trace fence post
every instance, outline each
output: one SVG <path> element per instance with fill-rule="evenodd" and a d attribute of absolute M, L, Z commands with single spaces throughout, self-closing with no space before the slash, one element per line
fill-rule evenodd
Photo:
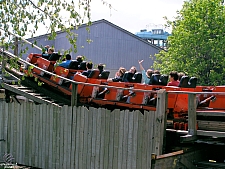
<path fill-rule="evenodd" d="M 151 151 L 157 155 L 159 155 L 163 154 L 165 146 L 166 129 L 167 119 L 167 113 L 166 115 L 167 109 L 167 93 L 165 89 L 162 89 L 157 92 L 157 102 L 155 116 L 154 127 L 153 131 L 154 129 L 153 135 L 154 139 L 152 150 L 154 151 Z"/>
<path fill-rule="evenodd" d="M 197 129 L 196 110 L 196 94 L 190 93 L 188 95 L 188 134 L 194 136 L 198 135 L 197 134 L 197 130 L 196 127 Z"/>
<path fill-rule="evenodd" d="M 5 69 L 7 62 L 5 58 L 4 57 L 1 65 L 1 75 L 2 81 L 4 79 L 5 73 Z"/>
<path fill-rule="evenodd" d="M 17 56 L 18 56 L 18 37 L 15 37 L 14 47 L 15 45 L 14 51 L 14 55 Z"/>
<path fill-rule="evenodd" d="M 75 83 L 72 83 L 72 90 L 71 101 L 71 105 L 72 107 L 77 106 L 77 86 L 79 86 Z"/>

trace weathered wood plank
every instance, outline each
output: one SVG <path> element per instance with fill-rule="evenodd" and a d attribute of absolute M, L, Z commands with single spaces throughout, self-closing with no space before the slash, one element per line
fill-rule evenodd
<path fill-rule="evenodd" d="M 3 155 L 7 152 L 7 147 L 8 137 L 7 139 L 8 135 L 8 131 L 7 133 L 8 127 L 8 111 L 9 113 L 8 108 L 8 104 L 4 104 L 3 109 L 4 110 L 1 112 L 5 112 L 3 118 L 4 123 L 2 124 L 4 124 L 3 127 L 3 132 L 4 136 L 3 134 L 4 143 L 3 152 L 2 151 Z"/>
<path fill-rule="evenodd" d="M 36 125 L 37 118 L 37 114 L 36 114 L 38 110 L 36 110 L 36 105 L 32 104 L 32 116 L 31 114 L 32 123 L 30 127 L 30 128 L 32 135 L 30 136 L 31 138 L 31 151 L 30 149 L 31 157 L 30 155 L 31 161 L 31 166 L 37 166 L 37 164 L 35 164 L 36 160 L 35 162 L 36 158 L 36 155 L 38 151 L 37 149 L 36 151 L 36 142 L 37 138 L 36 140 L 37 136 L 36 138 L 36 132 L 38 132 L 37 129 L 38 129 Z"/>
<path fill-rule="evenodd" d="M 123 123 L 124 122 L 124 118 L 125 114 L 124 111 L 121 111 L 120 114 L 119 129 L 119 143 L 118 158 L 118 169 L 122 169 L 122 165 L 123 159 L 122 160 L 123 154 L 123 149 L 122 151 L 123 145 L 123 136 L 124 130 L 123 132 L 124 128 Z"/>
<path fill-rule="evenodd" d="M 17 159 L 19 156 L 18 157 L 19 143 L 19 113 L 20 105 L 16 103 L 15 105 L 14 103 L 15 109 L 14 120 L 15 122 L 13 127 L 14 129 L 13 128 L 14 132 L 14 148 L 15 146 L 13 153 L 15 158 Z"/>
<path fill-rule="evenodd" d="M 166 92 L 163 88 L 163 90 L 159 90 L 157 93 L 157 104 L 155 116 L 154 124 L 154 142 L 155 144 L 153 145 L 154 149 L 152 151 L 157 155 L 159 155 L 163 153 L 163 152 L 165 137 L 166 123 L 167 119 L 166 112 L 167 108 L 166 107 L 167 105 Z"/>
<path fill-rule="evenodd" d="M 5 113 L 0 113 L 0 155 L 3 156 L 4 154 L 4 115 Z M 0 102 L 0 111 L 3 112 L 4 108 L 3 106 L 4 106 L 3 102 Z"/>
<path fill-rule="evenodd" d="M 25 147 L 25 153 L 24 160 L 25 164 L 29 164 L 29 156 L 28 158 L 29 154 L 29 145 L 26 144 L 29 144 L 29 135 L 30 123 L 30 119 L 29 121 L 30 117 L 30 112 L 33 110 L 30 110 L 31 105 L 27 105 L 26 110 L 26 114 L 25 129 L 25 144 L 24 149 Z"/>
<path fill-rule="evenodd" d="M 14 92 L 18 94 L 19 95 L 21 95 L 32 100 L 33 100 L 38 103 L 45 104 L 55 104 L 50 101 L 45 99 L 41 99 L 43 98 L 36 96 L 38 97 L 34 96 L 36 95 L 30 94 L 21 90 L 16 89 L 15 86 L 4 83 L 4 88 Z M 55 105 L 57 106 L 56 103 Z"/>
<path fill-rule="evenodd" d="M 71 168 L 71 160 L 70 162 L 71 158 L 70 159 L 71 155 L 71 146 L 72 142 L 71 144 L 72 134 L 72 107 L 68 107 L 67 105 L 68 109 L 68 118 L 67 116 L 68 121 L 66 122 L 68 127 L 68 131 L 67 146 L 67 154 L 68 154 L 67 158 L 68 158 L 66 162 L 67 164 L 67 168 Z"/>
<path fill-rule="evenodd" d="M 86 162 L 87 160 L 87 165 L 85 166 L 89 167 L 87 166 L 91 166 L 91 162 L 92 150 L 92 137 L 93 129 L 92 131 L 93 121 L 93 115 L 92 111 L 94 109 L 91 109 L 90 111 L 89 109 L 89 113 L 87 110 L 88 120 L 88 131 L 87 140 L 88 138 L 87 144 L 88 142 L 87 149 L 87 158 Z"/>
<path fill-rule="evenodd" d="M 68 133 L 68 124 L 67 126 L 68 122 L 68 106 L 63 106 L 62 110 L 63 112 L 63 118 L 64 116 L 62 123 L 64 127 L 63 128 L 63 135 L 62 140 L 63 138 L 63 143 L 62 147 L 63 146 L 62 151 L 63 157 L 62 155 L 63 160 L 62 167 L 64 168 L 68 168 L 67 163 L 67 159 L 69 158 L 67 150 L 68 142 L 68 135 L 71 133 Z"/>
<path fill-rule="evenodd" d="M 220 137 L 225 137 L 225 132 L 213 131 L 209 131 L 197 130 L 197 135 L 205 136 Z"/>
<path fill-rule="evenodd" d="M 79 133 L 76 134 L 79 134 L 80 145 L 79 148 L 79 168 L 84 168 L 83 164 L 86 164 L 82 162 L 84 161 L 83 160 L 84 152 L 83 154 L 84 142 L 84 121 L 86 108 L 84 107 L 83 106 L 80 112 L 79 111 L 80 115 L 80 120 Z"/>
<path fill-rule="evenodd" d="M 52 146 L 51 150 L 52 148 L 51 156 L 52 157 L 48 158 L 52 160 L 51 164 L 52 168 L 56 168 L 56 155 L 57 147 L 56 149 L 57 142 L 56 127 L 56 122 L 57 110 L 54 106 L 51 111 L 50 118 L 50 119 L 52 122 L 51 126 L 52 126 L 50 133 L 51 133 L 51 137 L 50 142 L 52 142 Z"/>
<path fill-rule="evenodd" d="M 32 156 L 31 157 L 31 166 L 35 166 L 35 161 L 36 151 L 39 151 L 37 150 L 36 149 L 36 129 L 37 131 L 36 124 L 36 113 L 37 109 L 35 105 L 33 105 L 32 120 L 31 128 L 32 130 L 32 134 L 31 145 L 32 145 L 31 149 L 32 147 L 31 152 Z"/>
<path fill-rule="evenodd" d="M 87 158 L 88 150 L 88 139 L 89 129 L 88 131 L 89 125 L 89 114 L 90 114 L 88 110 L 87 109 L 83 109 L 86 110 L 82 113 L 84 113 L 84 130 L 83 141 L 84 139 L 83 144 L 83 161 L 82 159 L 83 165 L 82 163 L 83 168 L 87 168 L 87 160 L 88 156 Z M 92 120 L 91 118 L 90 120 Z"/>
<path fill-rule="evenodd" d="M 196 94 L 191 93 L 189 94 L 188 95 L 188 134 L 191 135 L 195 136 L 197 133 L 197 122 L 196 118 L 197 120 L 196 113 Z"/>
<path fill-rule="evenodd" d="M 13 109 L 11 105 L 12 105 L 11 103 L 8 109 L 8 110 L 10 113 L 8 115 L 8 130 L 7 132 L 9 133 L 7 139 L 7 148 L 6 152 L 8 155 L 8 153 L 12 154 L 11 150 L 9 150 L 13 148 L 13 141 L 9 141 L 12 140 L 13 140 L 13 134 L 12 130 L 13 131 L 12 127 L 13 121 L 12 116 L 13 118 L 13 111 L 12 113 Z"/>
<path fill-rule="evenodd" d="M 115 117 L 114 126 L 114 132 L 113 141 L 114 145 L 113 150 L 113 164 L 112 168 L 115 169 L 119 168 L 118 167 L 118 161 L 119 145 L 119 129 L 120 125 L 119 127 L 120 123 L 120 112 L 117 108 L 115 111 L 114 109 L 114 119 Z"/>
<path fill-rule="evenodd" d="M 104 167 L 102 168 L 105 168 L 103 169 L 108 168 L 109 162 L 109 136 L 110 128 L 109 130 L 110 126 L 110 122 L 109 124 L 110 120 L 110 113 L 112 113 L 108 110 L 106 110 L 105 123 L 105 132 L 104 147 Z"/>
<path fill-rule="evenodd" d="M 15 150 L 16 156 L 15 158 L 19 160 L 17 161 L 21 160 L 19 159 L 20 157 L 20 153 L 21 141 L 21 137 L 20 137 L 22 134 L 22 130 L 20 130 L 21 123 L 20 119 L 21 121 L 20 116 L 21 118 L 21 105 L 17 104 L 18 107 L 16 113 L 16 118 L 17 122 L 16 126 L 17 132 L 16 138 L 17 138 L 16 148 Z"/>
<path fill-rule="evenodd" d="M 92 153 L 91 158 L 91 168 L 95 168 L 95 164 L 96 152 L 96 139 L 97 135 L 96 131 L 97 121 L 97 112 L 95 108 L 91 108 L 89 109 L 93 115 L 92 118 L 93 122 L 92 129 L 92 146 L 91 148 L 92 150 L 91 155 Z"/>
<path fill-rule="evenodd" d="M 129 114 L 129 110 L 125 110 L 125 112 L 123 113 L 125 113 L 124 117 L 123 126 L 124 130 L 123 128 L 123 134 L 122 149 L 122 168 L 127 168 L 127 158 L 128 152 L 127 154 L 128 148 L 128 129 L 129 125 L 128 127 Z"/>
<path fill-rule="evenodd" d="M 70 126 L 69 128 L 68 124 L 69 123 L 68 119 L 69 121 L 68 116 L 68 106 L 63 106 L 63 115 L 64 117 L 62 123 L 63 121 L 63 166 L 62 164 L 63 168 L 68 168 L 69 161 L 68 159 L 70 154 L 69 154 L 68 150 L 67 146 L 68 148 L 68 138 L 69 140 L 68 136 L 70 135 L 69 130 Z"/>
<path fill-rule="evenodd" d="M 17 105 L 19 104 L 15 104 L 15 102 L 14 101 L 11 106 L 12 106 L 13 109 L 12 120 L 11 122 L 13 123 L 12 126 L 13 138 L 12 136 L 13 142 L 13 147 L 10 149 L 12 149 L 11 152 L 14 158 L 15 158 L 17 153 L 16 154 L 17 144 L 17 131 L 18 133 L 17 127 L 17 123 L 18 123 L 17 119 L 17 115 L 18 111 L 17 110 L 18 106 Z"/>
<path fill-rule="evenodd" d="M 133 137 L 133 124 L 134 112 L 129 112 L 128 115 L 128 133 L 127 148 L 127 168 L 132 168 L 132 161 L 133 153 L 132 149 L 133 139 L 132 135 Z"/>
<path fill-rule="evenodd" d="M 105 124 L 106 120 L 105 117 L 106 111 L 105 109 L 101 109 L 101 125 L 100 136 L 101 134 L 100 141 L 100 157 L 99 162 L 100 160 L 99 164 L 100 162 L 99 167 L 101 169 L 105 169 L 103 168 L 104 166 L 104 149 L 105 133 L 105 128 L 106 122 Z"/>
<path fill-rule="evenodd" d="M 27 126 L 26 127 L 27 115 L 28 109 L 26 108 L 30 105 L 26 102 L 24 104 L 22 113 L 23 117 L 22 116 L 23 120 L 22 129 L 23 133 L 22 138 L 23 142 L 22 140 L 22 146 L 21 144 L 22 149 L 21 153 L 22 155 L 21 160 L 22 158 L 21 164 L 26 164 L 25 162 L 26 150 L 26 146 L 25 148 L 26 144 L 26 134 L 27 136 L 26 132 Z M 40 148 L 39 153 L 41 150 Z M 41 161 L 40 158 L 39 161 Z M 38 166 L 40 165 L 38 164 L 37 164 Z"/>
<path fill-rule="evenodd" d="M 97 122 L 96 127 L 96 144 L 95 151 L 96 155 L 95 162 L 95 168 L 98 169 L 99 169 L 100 165 L 100 146 L 101 130 L 101 115 L 102 109 L 97 109 L 96 112 L 97 110 L 97 115 L 96 124 Z"/>
<path fill-rule="evenodd" d="M 48 133 L 47 135 L 48 131 L 45 130 L 48 130 L 48 111 L 47 113 L 48 109 L 48 106 L 45 104 L 42 105 L 43 109 L 43 120 L 42 135 L 43 135 L 42 138 L 42 142 L 43 146 L 42 144 L 43 149 L 42 152 L 44 155 L 42 155 L 43 168 L 47 168 L 47 162 L 45 162 L 49 160 L 47 160 L 48 158 L 48 151 L 47 153 L 48 149 L 47 150 L 48 146 L 47 148 Z"/>
<path fill-rule="evenodd" d="M 133 124 L 133 130 L 132 137 L 133 141 L 132 148 L 132 162 L 131 167 L 132 169 L 136 169 L 137 161 L 137 155 L 138 139 L 138 119 L 139 121 L 138 116 L 139 118 L 138 113 L 139 115 L 140 111 L 136 111 L 138 110 L 134 111 Z"/>
<path fill-rule="evenodd" d="M 32 134 L 30 129 L 31 121 L 31 115 L 33 110 L 32 109 L 32 104 L 29 104 L 26 111 L 27 111 L 26 118 L 26 136 L 25 151 L 25 164 L 31 165 L 30 164 L 30 148 L 31 150 L 30 145 L 31 145 L 30 142 L 30 135 Z M 40 149 L 43 150 L 43 147 Z"/>
<path fill-rule="evenodd" d="M 19 154 L 18 163 L 23 164 L 24 164 L 24 151 L 25 139 L 24 139 L 25 137 L 24 128 L 26 120 L 24 117 L 26 117 L 26 112 L 24 111 L 26 106 L 26 103 L 22 103 L 21 107 L 20 105 L 19 122 L 19 129 L 20 133 L 19 140 Z M 37 166 L 38 166 L 37 162 L 36 165 Z"/>
<path fill-rule="evenodd" d="M 65 167 L 64 164 L 64 143 L 65 145 L 64 138 L 64 130 L 65 124 L 64 126 L 65 119 L 64 121 L 65 117 L 65 111 L 64 113 L 65 108 L 62 108 L 61 110 L 60 125 L 60 132 L 59 139 L 60 137 L 60 142 L 59 147 L 60 145 L 59 154 L 60 152 L 59 161 L 59 167 L 61 168 Z"/>
<path fill-rule="evenodd" d="M 72 131 L 71 146 L 71 167 L 74 167 L 75 165 L 75 159 L 76 143 L 76 126 L 77 128 L 76 121 L 77 116 L 76 118 L 77 110 L 79 110 L 75 107 L 73 107 L 72 116 L 72 129 L 71 133 Z"/>
<path fill-rule="evenodd" d="M 138 138 L 137 148 L 137 152 L 136 165 L 137 163 L 136 168 L 143 168 L 142 165 L 142 152 L 143 148 L 144 148 L 142 143 L 143 141 L 143 136 L 144 132 L 143 134 L 144 124 L 144 117 L 140 112 L 138 115 L 138 134 L 137 138 Z"/>
<path fill-rule="evenodd" d="M 204 111 L 197 110 L 196 112 L 197 116 L 210 116 L 215 117 L 219 116 L 220 117 L 224 117 L 225 116 L 225 112 L 221 112 L 214 110 L 215 111 L 210 110 L 212 111 L 208 110 L 204 110 Z"/>
<path fill-rule="evenodd" d="M 110 121 L 108 122 L 109 124 L 109 157 L 108 168 L 112 168 L 113 164 L 113 156 L 114 154 L 113 149 L 114 143 L 113 145 L 114 130 L 114 123 L 115 113 L 114 111 L 110 113 Z"/>
<path fill-rule="evenodd" d="M 145 161 L 149 160 L 147 158 L 147 146 L 148 132 L 147 134 L 148 130 L 148 126 L 147 121 L 148 123 L 148 118 L 147 113 L 149 112 L 145 111 L 144 114 L 143 123 L 143 127 L 142 134 L 143 132 L 142 139 L 142 147 L 143 145 L 142 150 L 142 168 L 145 169 L 147 168 L 147 162 Z"/>
<path fill-rule="evenodd" d="M 197 120 L 198 128 L 198 130 L 203 130 L 216 131 L 220 131 L 224 132 L 225 130 L 225 122 L 217 121 L 209 121 Z"/>
<path fill-rule="evenodd" d="M 37 120 L 38 122 L 38 131 L 37 129 L 38 133 L 38 150 L 39 148 L 38 154 L 38 158 L 37 156 L 38 160 L 38 164 L 36 165 L 41 166 L 42 160 L 42 136 L 43 138 L 42 134 L 42 130 L 43 126 L 42 127 L 43 123 L 43 107 L 38 105 L 39 113 L 38 113 L 39 115 Z"/>
<path fill-rule="evenodd" d="M 77 124 L 76 131 L 76 142 L 75 157 L 75 168 L 79 168 L 79 157 L 80 159 L 79 155 L 80 157 L 79 150 L 80 152 L 80 147 L 82 144 L 80 141 L 80 137 L 79 133 L 80 129 L 81 113 L 80 114 L 82 108 L 83 110 L 83 107 L 78 107 L 78 109 L 76 115 L 76 126 Z"/>
<path fill-rule="evenodd" d="M 61 143 L 60 139 L 62 138 L 60 138 L 61 126 L 62 126 L 61 121 L 62 115 L 63 113 L 61 107 L 57 112 L 56 117 L 55 115 L 56 122 L 55 127 L 56 125 L 56 139 L 55 137 L 56 141 L 55 139 L 56 145 L 55 147 L 56 151 L 56 155 L 55 153 L 56 157 L 55 161 L 56 165 L 56 168 L 61 168 L 60 163 L 60 159 L 61 155 L 60 150 L 61 146 L 60 143 Z"/>
<path fill-rule="evenodd" d="M 154 131 L 155 113 L 158 113 L 154 111 L 150 111 L 147 113 L 148 119 L 147 117 L 148 130 L 147 145 L 146 150 L 147 148 L 147 162 L 146 160 L 147 164 L 147 168 L 151 168 L 151 156 L 153 152 L 152 153 L 153 149 L 153 146 L 152 146 L 155 140 L 154 139 Z M 161 142 L 162 146 L 163 146 L 165 140 L 162 140 L 162 144 Z M 164 137 L 165 133 L 164 132 L 166 131 L 161 132 L 163 133 L 162 136 L 163 137 Z M 163 126 L 162 129 L 164 128 Z M 163 139 L 165 138 L 163 138 L 161 138 Z"/>
<path fill-rule="evenodd" d="M 6 106 L 6 103 L 4 107 L 5 115 L 3 120 L 4 120 L 4 144 L 3 156 L 7 153 L 9 153 L 10 143 L 9 144 L 10 140 L 10 125 L 11 127 L 10 118 L 11 118 L 10 114 L 11 110 L 8 108 L 10 107 L 8 103 Z"/>
<path fill-rule="evenodd" d="M 53 162 L 54 164 L 53 155 L 53 128 L 54 130 L 53 125 L 54 121 L 53 119 L 54 107 L 51 105 L 49 108 L 49 123 L 48 121 L 49 125 L 49 139 L 48 146 L 49 144 L 48 149 L 49 153 L 48 164 L 48 168 L 53 168 Z"/>
<path fill-rule="evenodd" d="M 152 164 L 152 168 L 155 169 L 159 169 L 171 167 L 169 168 L 177 168 L 183 164 L 183 167 L 185 164 L 185 168 L 191 168 L 195 169 L 197 167 L 192 164 L 192 161 L 201 161 L 205 159 L 206 157 L 204 151 L 205 150 L 198 150 L 187 152 L 183 152 L 183 150 L 175 152 L 166 154 L 165 154 L 158 156 L 157 157 L 154 164 Z"/>

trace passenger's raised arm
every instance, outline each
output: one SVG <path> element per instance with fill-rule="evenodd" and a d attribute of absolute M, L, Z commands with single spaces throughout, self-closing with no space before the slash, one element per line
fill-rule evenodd
<path fill-rule="evenodd" d="M 142 60 L 137 62 L 139 62 L 139 65 L 141 70 L 143 82 L 145 84 L 149 84 L 150 82 L 151 77 L 153 73 L 153 70 L 151 69 L 147 69 L 147 70 L 146 72 L 142 65 L 143 60 Z"/>

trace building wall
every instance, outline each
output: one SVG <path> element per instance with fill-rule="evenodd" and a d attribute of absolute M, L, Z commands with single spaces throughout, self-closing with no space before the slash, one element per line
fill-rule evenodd
<path fill-rule="evenodd" d="M 136 66 L 139 70 L 138 60 L 144 59 L 143 65 L 146 69 L 153 65 L 153 61 L 150 57 L 150 55 L 154 56 L 155 54 L 159 52 L 160 48 L 153 45 L 147 42 L 133 34 L 105 20 L 100 20 L 93 23 L 90 27 L 90 34 L 86 30 L 86 25 L 82 25 L 78 30 L 72 30 L 78 34 L 77 43 L 77 53 L 72 53 L 72 57 L 74 60 L 77 55 L 84 55 L 88 61 L 92 61 L 94 64 L 103 63 L 106 65 L 106 69 L 113 70 L 117 70 L 121 65 L 127 69 L 128 69 L 132 66 Z M 55 47 L 56 51 L 61 50 L 66 50 L 72 47 L 66 38 L 66 33 L 62 32 L 59 32 L 55 40 L 48 41 L 46 35 L 40 36 L 36 38 L 38 46 L 52 45 Z M 36 49 L 29 49 L 26 55 L 22 56 L 25 58 L 28 53 L 34 52 L 40 52 Z M 91 43 L 87 43 L 87 39 L 91 39 Z"/>

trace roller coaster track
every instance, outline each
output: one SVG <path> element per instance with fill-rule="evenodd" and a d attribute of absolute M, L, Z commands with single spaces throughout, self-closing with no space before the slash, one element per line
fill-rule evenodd
<path fill-rule="evenodd" d="M 18 82 L 22 77 L 23 75 L 24 74 L 20 72 L 7 66 L 5 66 L 5 67 L 6 72 L 11 76 L 3 76 L 1 86 L 5 89 L 6 101 L 7 102 L 9 102 L 11 96 L 12 97 L 13 97 L 19 102 L 15 97 L 16 95 L 23 96 L 28 99 L 38 104 L 52 104 L 60 107 L 64 105 L 71 105 L 70 98 L 69 98 L 65 96 L 64 98 L 61 93 L 59 93 L 51 88 L 47 86 L 41 85 L 43 86 L 39 86 L 37 82 L 34 81 L 34 79 L 25 78 L 25 79 L 20 81 L 19 85 Z M 0 51 L 0 54 L 7 56 L 8 59 L 12 59 L 16 57 L 11 53 L 7 52 Z M 19 59 L 18 64 L 22 64 L 26 62 L 21 59 Z M 12 78 L 7 78 L 10 77 Z"/>

